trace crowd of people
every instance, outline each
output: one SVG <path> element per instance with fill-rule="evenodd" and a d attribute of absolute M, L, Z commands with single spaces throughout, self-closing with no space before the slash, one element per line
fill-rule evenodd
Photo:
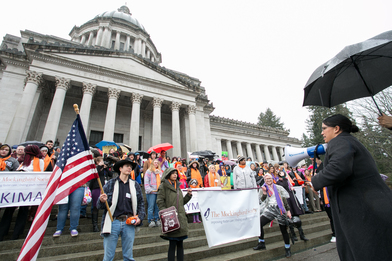
<path fill-rule="evenodd" d="M 362 243 L 371 241 L 373 246 L 379 248 L 383 246 L 376 256 L 382 258 L 391 254 L 389 248 L 380 241 L 380 234 L 390 238 L 390 221 L 392 195 L 390 190 L 381 179 L 371 155 L 350 133 L 359 129 L 341 114 L 323 120 L 322 133 L 328 146 L 324 162 L 316 158 L 312 165 L 290 166 L 285 161 L 274 164 L 266 162 L 254 162 L 251 158 L 239 155 L 236 163 L 225 164 L 220 160 L 212 160 L 202 157 L 188 161 L 180 157 L 167 157 L 165 151 L 151 152 L 146 160 L 140 154 L 111 149 L 108 154 L 102 154 L 98 149 L 92 149 L 100 183 L 104 185 L 102 194 L 98 180 L 94 179 L 80 187 L 70 194 L 67 203 L 58 205 L 57 228 L 52 237 L 60 237 L 64 230 L 66 218 L 70 219 L 70 233 L 72 237 L 78 236 L 79 219 L 85 217 L 86 205 L 82 206 L 86 188 L 90 189 L 92 198 L 91 213 L 93 232 L 100 232 L 104 239 L 105 260 L 113 260 L 118 239 L 121 235 L 124 259 L 133 260 L 133 245 L 135 234 L 140 228 L 145 217 L 150 228 L 161 226 L 159 211 L 174 205 L 178 213 L 181 229 L 160 236 L 169 241 L 168 260 L 174 260 L 177 248 L 177 260 L 184 260 L 183 240 L 187 239 L 187 217 L 183 206 L 192 198 L 192 189 L 207 187 L 219 187 L 223 189 L 258 189 L 260 202 L 260 236 L 254 250 L 266 249 L 263 227 L 276 219 L 283 238 L 286 257 L 291 257 L 290 242 L 294 244 L 298 239 L 293 228 L 297 228 L 301 240 L 308 241 L 302 228 L 300 216 L 325 210 L 330 220 L 332 235 L 331 242 L 337 242 L 339 255 L 342 260 L 357 260 L 365 256 L 374 257 L 374 253 L 367 252 L 360 247 Z M 9 145 L 0 143 L 0 171 L 24 171 L 33 172 L 52 171 L 59 153 L 50 140 L 40 147 L 36 145 L 18 146 L 13 152 Z M 11 239 L 16 240 L 22 234 L 27 222 L 33 219 L 37 207 L 20 206 Z M 0 241 L 8 234 L 12 217 L 16 207 L 6 207 L 0 222 Z M 200 213 L 193 213 L 193 223 L 201 223 Z M 98 225 L 99 208 L 103 210 L 101 226 Z M 184 197 L 180 189 L 188 189 Z M 146 198 L 144 203 L 143 192 Z"/>

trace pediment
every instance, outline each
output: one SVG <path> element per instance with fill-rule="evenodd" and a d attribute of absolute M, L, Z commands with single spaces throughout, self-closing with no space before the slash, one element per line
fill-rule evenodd
<path fill-rule="evenodd" d="M 150 68 L 149 68 L 135 60 L 131 57 L 120 57 L 106 56 L 102 56 L 83 54 L 70 54 L 58 53 L 54 55 L 66 58 L 69 60 L 73 60 L 77 63 L 82 63 L 102 67 L 102 69 L 114 70 L 121 73 L 127 73 L 141 77 L 150 79 L 156 81 L 163 82 L 168 84 L 175 85 L 181 87 L 185 86 L 157 72 Z"/>

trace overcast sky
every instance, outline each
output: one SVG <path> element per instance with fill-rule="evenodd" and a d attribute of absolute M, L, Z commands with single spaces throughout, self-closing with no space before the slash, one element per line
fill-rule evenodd
<path fill-rule="evenodd" d="M 214 115 L 253 123 L 257 123 L 258 115 L 269 107 L 291 131 L 290 137 L 300 138 L 305 131 L 305 121 L 308 117 L 307 107 L 302 107 L 304 86 L 312 73 L 317 67 L 331 58 L 345 46 L 365 40 L 385 31 L 392 30 L 392 0 L 354 1 L 350 0 L 330 1 L 302 0 L 269 1 L 257 0 L 252 1 L 210 0 L 187 1 L 183 0 L 154 0 L 132 1 L 127 0 L 127 4 L 132 14 L 145 28 L 158 50 L 162 55 L 162 66 L 185 73 L 200 80 L 215 108 Z M 1 1 L 0 36 L 8 34 L 20 36 L 20 31 L 25 29 L 69 39 L 69 33 L 74 26 L 80 26 L 100 13 L 118 9 L 125 1 L 80 0 L 56 1 L 34 0 L 36 1 L 22 0 L 18 1 Z"/>

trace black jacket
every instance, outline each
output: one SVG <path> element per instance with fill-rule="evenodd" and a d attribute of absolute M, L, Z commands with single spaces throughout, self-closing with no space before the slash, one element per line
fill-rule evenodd
<path fill-rule="evenodd" d="M 340 260 L 350 261 L 351 260 L 390 260 L 392 256 L 392 249 L 390 245 L 392 241 L 392 191 L 381 178 L 371 154 L 356 138 L 347 133 L 341 133 L 336 137 L 329 141 L 323 164 L 319 167 L 318 174 L 311 179 L 315 190 L 320 190 L 327 185 L 330 198 L 331 208 L 337 241 L 337 248 Z"/>

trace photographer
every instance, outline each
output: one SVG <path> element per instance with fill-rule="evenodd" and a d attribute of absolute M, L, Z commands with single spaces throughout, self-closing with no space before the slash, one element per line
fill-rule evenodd
<path fill-rule="evenodd" d="M 199 166 L 199 171 L 203 181 L 208 172 L 208 166 L 207 168 L 208 159 L 207 159 L 202 156 L 200 156 L 198 160 Z"/>

